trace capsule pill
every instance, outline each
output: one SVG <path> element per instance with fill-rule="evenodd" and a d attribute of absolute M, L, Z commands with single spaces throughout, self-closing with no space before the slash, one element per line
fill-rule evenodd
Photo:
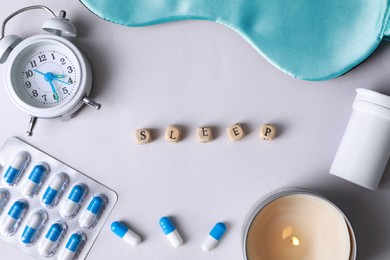
<path fill-rule="evenodd" d="M 21 200 L 14 202 L 14 203 L 10 208 L 7 214 L 4 218 L 1 227 L 2 232 L 6 234 L 10 235 L 14 234 L 17 230 L 22 219 L 27 211 L 28 205 L 26 201 Z"/>
<path fill-rule="evenodd" d="M 5 189 L 0 189 L 0 215 L 1 215 L 7 203 L 8 203 L 9 197 L 10 196 L 8 191 Z"/>
<path fill-rule="evenodd" d="M 3 177 L 4 182 L 8 185 L 12 186 L 16 184 L 21 175 L 21 174 L 28 163 L 30 159 L 30 155 L 26 152 L 22 151 L 15 154 L 8 168 Z"/>
<path fill-rule="evenodd" d="M 54 207 L 57 203 L 60 197 L 63 190 L 67 184 L 68 178 L 67 180 L 67 176 L 63 173 L 57 173 L 52 179 L 43 196 L 42 197 L 42 201 L 43 205 L 50 208 L 50 207 Z"/>
<path fill-rule="evenodd" d="M 202 244 L 201 247 L 203 251 L 207 252 L 211 250 L 216 246 L 226 230 L 226 226 L 224 223 L 220 222 L 216 224 L 210 232 Z"/>
<path fill-rule="evenodd" d="M 81 249 L 86 239 L 86 237 L 84 233 L 73 233 L 68 240 L 64 249 L 61 253 L 58 259 L 61 260 L 73 260 L 79 252 Z"/>
<path fill-rule="evenodd" d="M 87 209 L 84 212 L 80 219 L 80 226 L 84 228 L 90 228 L 94 227 L 103 210 L 106 203 L 106 201 L 104 197 L 100 195 L 95 195 L 92 199 L 88 205 Z"/>
<path fill-rule="evenodd" d="M 24 184 L 22 188 L 22 191 L 26 196 L 31 197 L 37 194 L 42 183 L 49 169 L 49 166 L 45 163 L 39 163 L 34 166 L 34 167 Z"/>
<path fill-rule="evenodd" d="M 171 245 L 176 248 L 177 247 L 181 246 L 183 243 L 183 241 L 180 235 L 171 221 L 168 216 L 165 216 L 161 218 L 159 222 L 160 226 Z"/>
<path fill-rule="evenodd" d="M 55 223 L 50 226 L 50 227 L 48 231 L 42 241 L 40 247 L 40 251 L 41 255 L 46 256 L 52 256 L 56 251 L 66 231 L 66 225 L 63 223 Z"/>
<path fill-rule="evenodd" d="M 114 234 L 115 234 L 127 243 L 133 246 L 134 246 L 140 243 L 141 242 L 141 238 L 135 233 L 131 230 L 124 224 L 118 221 L 116 221 L 111 224 L 111 229 Z"/>
<path fill-rule="evenodd" d="M 76 215 L 80 207 L 87 192 L 86 186 L 83 184 L 76 184 L 78 185 L 74 185 L 67 198 L 61 210 L 62 215 L 66 218 L 70 218 Z"/>
<path fill-rule="evenodd" d="M 39 234 L 40 229 L 42 228 L 47 218 L 47 214 L 43 211 L 35 211 L 29 218 L 27 223 L 21 236 L 21 242 L 26 245 L 30 245 L 34 243 L 37 238 Z"/>

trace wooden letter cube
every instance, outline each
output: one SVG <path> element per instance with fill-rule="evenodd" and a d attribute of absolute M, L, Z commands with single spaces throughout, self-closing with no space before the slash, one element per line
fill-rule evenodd
<path fill-rule="evenodd" d="M 202 143 L 212 141 L 213 139 L 213 135 L 212 128 L 207 126 L 197 127 L 197 135 L 198 141 Z"/>
<path fill-rule="evenodd" d="M 138 144 L 145 144 L 151 142 L 152 138 L 151 136 L 151 132 L 150 130 L 145 128 L 146 129 L 137 129 L 136 132 L 136 140 Z"/>
<path fill-rule="evenodd" d="M 165 135 L 165 139 L 166 141 L 176 143 L 180 141 L 181 137 L 181 128 L 177 126 L 168 126 L 166 129 Z"/>
<path fill-rule="evenodd" d="M 276 134 L 276 130 L 275 126 L 269 124 L 265 124 L 260 127 L 260 133 L 259 137 L 265 140 L 272 140 L 274 139 Z"/>
<path fill-rule="evenodd" d="M 245 136 L 245 134 L 240 124 L 236 124 L 231 126 L 226 129 L 228 135 L 231 141 L 236 141 L 240 139 Z"/>

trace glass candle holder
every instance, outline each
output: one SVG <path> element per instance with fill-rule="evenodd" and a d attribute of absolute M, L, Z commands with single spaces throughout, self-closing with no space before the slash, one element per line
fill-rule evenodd
<path fill-rule="evenodd" d="M 243 251 L 245 260 L 330 260 L 355 260 L 357 248 L 355 236 L 351 224 L 341 210 L 331 202 L 318 194 L 304 190 L 294 189 L 287 189 L 276 192 L 257 203 L 251 211 L 244 224 L 243 231 Z"/>

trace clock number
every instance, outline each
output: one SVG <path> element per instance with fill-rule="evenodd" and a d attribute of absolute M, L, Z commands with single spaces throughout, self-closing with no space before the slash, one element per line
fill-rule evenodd
<path fill-rule="evenodd" d="M 68 66 L 67 69 L 68 69 L 68 73 L 72 73 L 73 72 L 73 68 L 70 66 Z"/>
<path fill-rule="evenodd" d="M 32 68 L 37 67 L 36 61 L 34 60 L 35 61 L 31 61 L 30 64 Z"/>
<path fill-rule="evenodd" d="M 48 61 L 47 60 L 46 55 L 44 54 L 38 56 L 40 62 Z"/>
<path fill-rule="evenodd" d="M 65 87 L 63 87 L 62 90 L 64 95 L 68 94 L 69 92 L 67 88 Z"/>
<path fill-rule="evenodd" d="M 63 58 L 60 59 L 61 65 L 65 65 L 66 63 L 65 59 Z"/>
<path fill-rule="evenodd" d="M 31 70 L 29 70 L 25 72 L 27 78 L 29 78 L 33 76 L 33 71 Z"/>
<path fill-rule="evenodd" d="M 55 60 L 55 57 L 53 53 L 51 53 L 52 59 L 53 60 Z"/>
<path fill-rule="evenodd" d="M 47 95 L 45 94 L 43 95 L 42 96 L 42 97 L 45 101 L 46 103 L 47 99 Z"/>
<path fill-rule="evenodd" d="M 69 84 L 73 84 L 73 80 L 70 78 L 69 77 L 68 82 Z"/>
<path fill-rule="evenodd" d="M 27 88 L 31 88 L 31 82 L 30 81 L 26 81 L 25 85 L 26 85 Z"/>
<path fill-rule="evenodd" d="M 32 93 L 34 97 L 37 97 L 38 95 L 38 91 L 37 90 L 33 90 Z"/>

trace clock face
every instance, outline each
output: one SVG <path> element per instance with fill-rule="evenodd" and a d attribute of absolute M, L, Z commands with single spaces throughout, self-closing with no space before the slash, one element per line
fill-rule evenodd
<path fill-rule="evenodd" d="M 11 52 L 6 62 L 4 73 L 5 84 L 7 92 L 13 103 L 23 111 L 34 117 L 49 118 L 66 116 L 70 116 L 74 113 L 82 106 L 84 98 L 90 93 L 92 84 L 92 72 L 88 61 L 75 45 L 63 37 L 52 35 L 36 35 L 28 38 L 19 43 Z"/>
<path fill-rule="evenodd" d="M 41 40 L 27 46 L 16 56 L 11 69 L 11 83 L 14 90 L 19 99 L 32 107 L 43 108 L 50 108 L 60 106 L 70 101 L 77 92 L 80 84 L 80 67 L 78 58 L 71 49 L 61 43 L 48 40 Z"/>

